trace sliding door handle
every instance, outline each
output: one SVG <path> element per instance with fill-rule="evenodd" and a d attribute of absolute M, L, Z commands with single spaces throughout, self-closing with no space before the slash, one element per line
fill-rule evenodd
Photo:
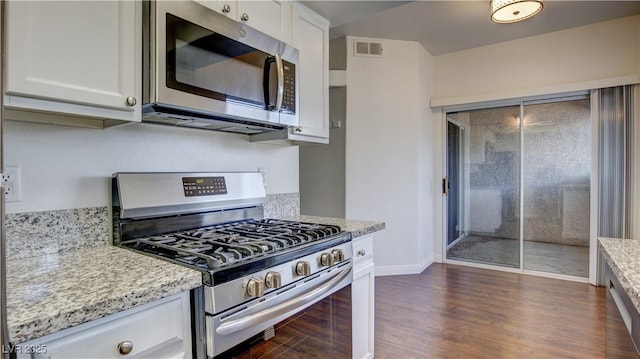
<path fill-rule="evenodd" d="M 445 196 L 447 196 L 449 192 L 449 181 L 448 176 L 445 176 L 442 181 L 442 191 Z"/>

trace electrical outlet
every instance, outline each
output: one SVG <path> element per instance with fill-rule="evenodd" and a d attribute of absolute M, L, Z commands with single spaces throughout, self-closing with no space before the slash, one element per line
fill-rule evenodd
<path fill-rule="evenodd" d="M 21 201 L 20 171 L 20 168 L 16 166 L 6 166 L 2 175 L 2 185 L 5 195 L 5 202 L 16 202 Z"/>

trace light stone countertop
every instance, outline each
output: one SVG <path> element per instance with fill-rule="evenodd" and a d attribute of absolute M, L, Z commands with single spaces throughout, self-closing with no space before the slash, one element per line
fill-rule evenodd
<path fill-rule="evenodd" d="M 95 247 L 87 247 L 49 254 L 7 261 L 7 317 L 10 341 L 17 344 L 116 313 L 202 285 L 202 274 L 198 271 L 140 254 L 131 250 L 109 245 Z M 385 229 L 385 223 L 301 215 L 285 219 L 307 222 L 337 225 L 344 231 L 351 232 L 354 239 Z"/>
<path fill-rule="evenodd" d="M 632 239 L 608 238 L 599 238 L 599 243 L 600 251 L 605 259 L 608 263 L 624 290 L 631 300 L 638 311 L 640 311 L 640 240 Z"/>
<path fill-rule="evenodd" d="M 381 222 L 333 218 L 313 216 L 303 215 L 297 215 L 299 216 L 290 217 L 284 219 L 306 222 L 333 225 L 337 225 L 344 231 L 352 233 L 352 239 L 367 235 L 385 229 L 385 223 Z"/>
<path fill-rule="evenodd" d="M 59 253 L 7 261 L 7 316 L 9 336 L 12 343 L 17 344 L 86 322 L 100 318 L 187 290 L 198 287 L 202 284 L 202 274 L 198 271 L 153 258 L 123 248 L 107 245 L 106 246 L 77 249 Z"/>

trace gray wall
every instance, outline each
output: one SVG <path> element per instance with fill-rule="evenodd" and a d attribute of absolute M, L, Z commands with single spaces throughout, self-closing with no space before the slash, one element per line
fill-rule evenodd
<path fill-rule="evenodd" d="M 301 214 L 345 218 L 345 148 L 346 122 L 346 87 L 336 87 L 329 90 L 330 121 L 332 125 L 330 131 L 330 143 L 326 145 L 309 145 L 300 147 L 299 151 L 300 169 L 299 179 L 300 193 L 300 210 Z"/>

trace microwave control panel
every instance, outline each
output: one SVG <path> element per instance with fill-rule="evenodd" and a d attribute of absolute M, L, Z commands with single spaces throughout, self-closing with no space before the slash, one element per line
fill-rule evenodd
<path fill-rule="evenodd" d="M 295 65 L 286 61 L 283 61 L 284 73 L 284 91 L 282 104 L 281 108 L 281 112 L 291 114 L 296 114 L 296 84 L 295 69 Z"/>

